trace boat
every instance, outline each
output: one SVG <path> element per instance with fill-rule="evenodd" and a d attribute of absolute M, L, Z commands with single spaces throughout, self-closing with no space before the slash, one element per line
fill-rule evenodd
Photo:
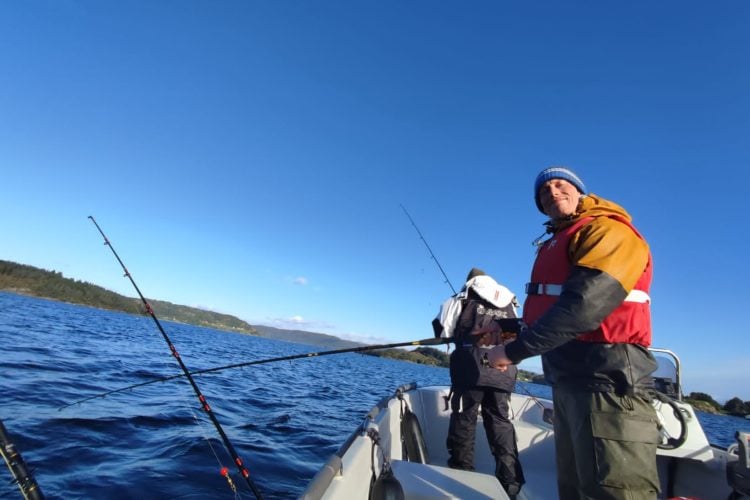
<path fill-rule="evenodd" d="M 448 386 L 418 387 L 415 382 L 398 388 L 369 411 L 362 422 L 312 479 L 300 499 L 374 499 L 378 498 L 420 500 L 445 498 L 468 499 L 509 499 L 494 475 L 495 464 L 487 443 L 480 415 L 476 430 L 475 471 L 457 470 L 447 467 L 448 452 L 445 445 L 449 421 Z M 663 440 L 657 451 L 657 465 L 663 498 L 728 499 L 750 495 L 750 433 L 736 432 L 736 443 L 728 448 L 710 444 L 693 408 L 682 400 L 679 358 L 668 349 L 652 349 L 660 365 L 655 375 L 654 403 Z M 557 498 L 553 426 L 554 412 L 552 401 L 518 389 L 523 384 L 516 384 L 516 392 L 512 393 L 510 416 L 515 428 L 520 460 L 527 480 L 517 498 L 521 500 L 548 500 Z"/>

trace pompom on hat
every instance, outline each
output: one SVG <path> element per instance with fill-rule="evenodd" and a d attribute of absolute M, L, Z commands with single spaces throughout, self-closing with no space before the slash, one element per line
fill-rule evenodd
<path fill-rule="evenodd" d="M 534 184 L 534 197 L 537 208 L 544 214 L 544 211 L 539 198 L 539 190 L 542 185 L 548 181 L 554 179 L 562 179 L 567 181 L 574 185 L 581 194 L 586 194 L 586 187 L 580 178 L 570 169 L 557 166 L 548 168 L 539 173 Z"/>

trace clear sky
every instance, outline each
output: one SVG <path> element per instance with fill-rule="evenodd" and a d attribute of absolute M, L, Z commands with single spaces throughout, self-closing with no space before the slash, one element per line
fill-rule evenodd
<path fill-rule="evenodd" d="M 750 139 L 750 3 L 746 1 L 687 2 L 321 1 L 51 1 L 0 2 L 0 258 L 56 271 L 134 297 L 134 292 L 87 216 L 95 215 L 146 296 L 233 314 L 251 323 L 309 330 L 376 344 L 430 338 L 430 322 L 451 290 L 399 205 L 406 206 L 457 290 L 471 267 L 480 267 L 517 293 L 521 300 L 534 255 L 531 241 L 543 232 L 544 217 L 534 207 L 532 185 L 537 172 L 552 164 L 567 164 L 581 176 L 590 191 L 624 205 L 651 245 L 655 267 L 653 297 L 654 345 L 674 350 L 683 360 L 684 390 L 750 400 L 747 372 L 750 274 L 746 262 Z M 538 357 L 521 366 L 538 372 Z"/>

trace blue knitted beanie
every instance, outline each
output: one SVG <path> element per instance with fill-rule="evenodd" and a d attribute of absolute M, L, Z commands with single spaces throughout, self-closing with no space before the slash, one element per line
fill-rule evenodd
<path fill-rule="evenodd" d="M 574 185 L 581 194 L 586 194 L 586 187 L 580 178 L 570 169 L 563 167 L 551 167 L 540 172 L 535 181 L 534 186 L 534 197 L 536 205 L 541 212 L 544 213 L 539 197 L 539 188 L 546 182 L 552 179 L 562 179 L 567 181 Z"/>

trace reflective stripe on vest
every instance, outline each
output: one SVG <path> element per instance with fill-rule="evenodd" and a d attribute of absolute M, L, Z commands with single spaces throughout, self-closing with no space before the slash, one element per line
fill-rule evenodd
<path fill-rule="evenodd" d="M 559 296 L 562 292 L 562 284 L 529 283 L 526 283 L 526 293 L 529 295 L 540 295 Z M 637 290 L 633 289 L 626 297 L 624 301 L 629 302 L 646 303 L 650 303 L 651 301 L 649 294 L 642 290 Z"/>

